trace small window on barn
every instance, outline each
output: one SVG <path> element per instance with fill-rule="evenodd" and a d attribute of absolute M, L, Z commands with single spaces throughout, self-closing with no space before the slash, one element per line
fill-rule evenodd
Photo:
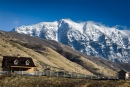
<path fill-rule="evenodd" d="M 30 65 L 28 64 L 30 63 L 28 59 L 25 63 L 26 65 Z"/>
<path fill-rule="evenodd" d="M 14 65 L 18 65 L 18 60 L 16 58 L 14 61 Z"/>

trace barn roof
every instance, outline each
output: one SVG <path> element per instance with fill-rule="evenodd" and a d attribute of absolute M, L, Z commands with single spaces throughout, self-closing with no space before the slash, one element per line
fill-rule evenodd
<path fill-rule="evenodd" d="M 118 73 L 122 72 L 127 73 L 129 71 L 124 70 L 120 70 Z"/>
<path fill-rule="evenodd" d="M 10 67 L 11 66 L 23 66 L 32 67 L 36 67 L 34 64 L 33 60 L 31 59 L 33 58 L 27 57 L 17 57 L 7 56 L 3 56 L 2 67 L 4 66 L 6 60 Z M 19 63 L 15 65 L 14 62 L 16 59 L 18 62 Z M 24 64 L 26 63 L 24 62 L 29 61 L 29 65 Z"/>

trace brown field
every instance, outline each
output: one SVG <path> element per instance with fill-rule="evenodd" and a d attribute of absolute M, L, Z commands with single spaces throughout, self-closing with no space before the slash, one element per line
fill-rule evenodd
<path fill-rule="evenodd" d="M 64 78 L 58 77 L 60 78 L 56 77 L 52 77 L 40 76 L 23 76 L 17 75 L 19 76 L 0 76 L 0 87 L 130 87 L 130 80 L 96 80 L 80 79 Z"/>

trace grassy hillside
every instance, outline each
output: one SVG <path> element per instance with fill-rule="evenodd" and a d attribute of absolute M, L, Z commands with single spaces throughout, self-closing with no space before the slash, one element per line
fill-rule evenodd
<path fill-rule="evenodd" d="M 112 76 L 116 76 L 117 72 L 121 67 L 117 64 L 113 63 L 102 58 L 99 58 L 88 56 L 73 49 L 72 48 L 62 44 L 55 41 L 50 40 L 46 40 L 40 39 L 36 37 L 32 37 L 27 35 L 15 33 L 11 33 L 5 32 L 0 31 L 0 61 L 2 61 L 2 56 L 17 56 L 18 54 L 21 56 L 31 57 L 33 60 L 36 66 L 38 71 L 42 71 L 46 68 L 49 67 L 53 70 L 55 71 L 64 70 L 70 72 L 76 72 L 89 75 L 94 75 L 92 74 L 99 75 Z M 77 71 L 75 70 L 78 69 Z"/>
<path fill-rule="evenodd" d="M 17 56 L 19 54 L 21 56 L 29 57 L 33 58 L 33 60 L 36 66 L 37 66 L 37 70 L 39 71 L 43 71 L 45 68 L 49 67 L 53 70 L 64 70 L 70 72 L 74 72 L 75 70 L 74 66 L 79 66 L 78 69 L 80 69 L 81 73 L 90 75 L 94 75 L 91 72 L 85 69 L 80 65 L 76 63 L 72 62 L 53 50 L 51 48 L 42 46 L 40 50 L 38 49 L 37 45 L 30 43 L 23 42 L 15 39 L 9 36 L 2 32 L 1 31 L 0 46 L 0 61 L 2 61 L 2 56 Z M 35 50 L 33 49 L 35 46 Z"/>

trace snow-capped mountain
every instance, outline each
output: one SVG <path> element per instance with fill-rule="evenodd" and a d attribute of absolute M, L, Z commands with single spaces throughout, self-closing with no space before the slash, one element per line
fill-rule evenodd
<path fill-rule="evenodd" d="M 42 22 L 34 25 L 17 27 L 13 31 L 20 33 L 28 34 L 28 35 L 32 36 L 36 36 L 40 38 L 52 40 L 54 40 L 70 46 L 75 49 L 82 52 L 92 56 L 95 56 L 105 58 L 114 62 L 121 62 L 130 63 L 130 31 L 128 30 L 119 30 L 118 28 L 114 27 L 108 27 L 102 24 L 91 21 L 83 22 L 78 23 L 73 21 L 69 19 L 60 19 L 62 20 L 51 22 Z"/>

